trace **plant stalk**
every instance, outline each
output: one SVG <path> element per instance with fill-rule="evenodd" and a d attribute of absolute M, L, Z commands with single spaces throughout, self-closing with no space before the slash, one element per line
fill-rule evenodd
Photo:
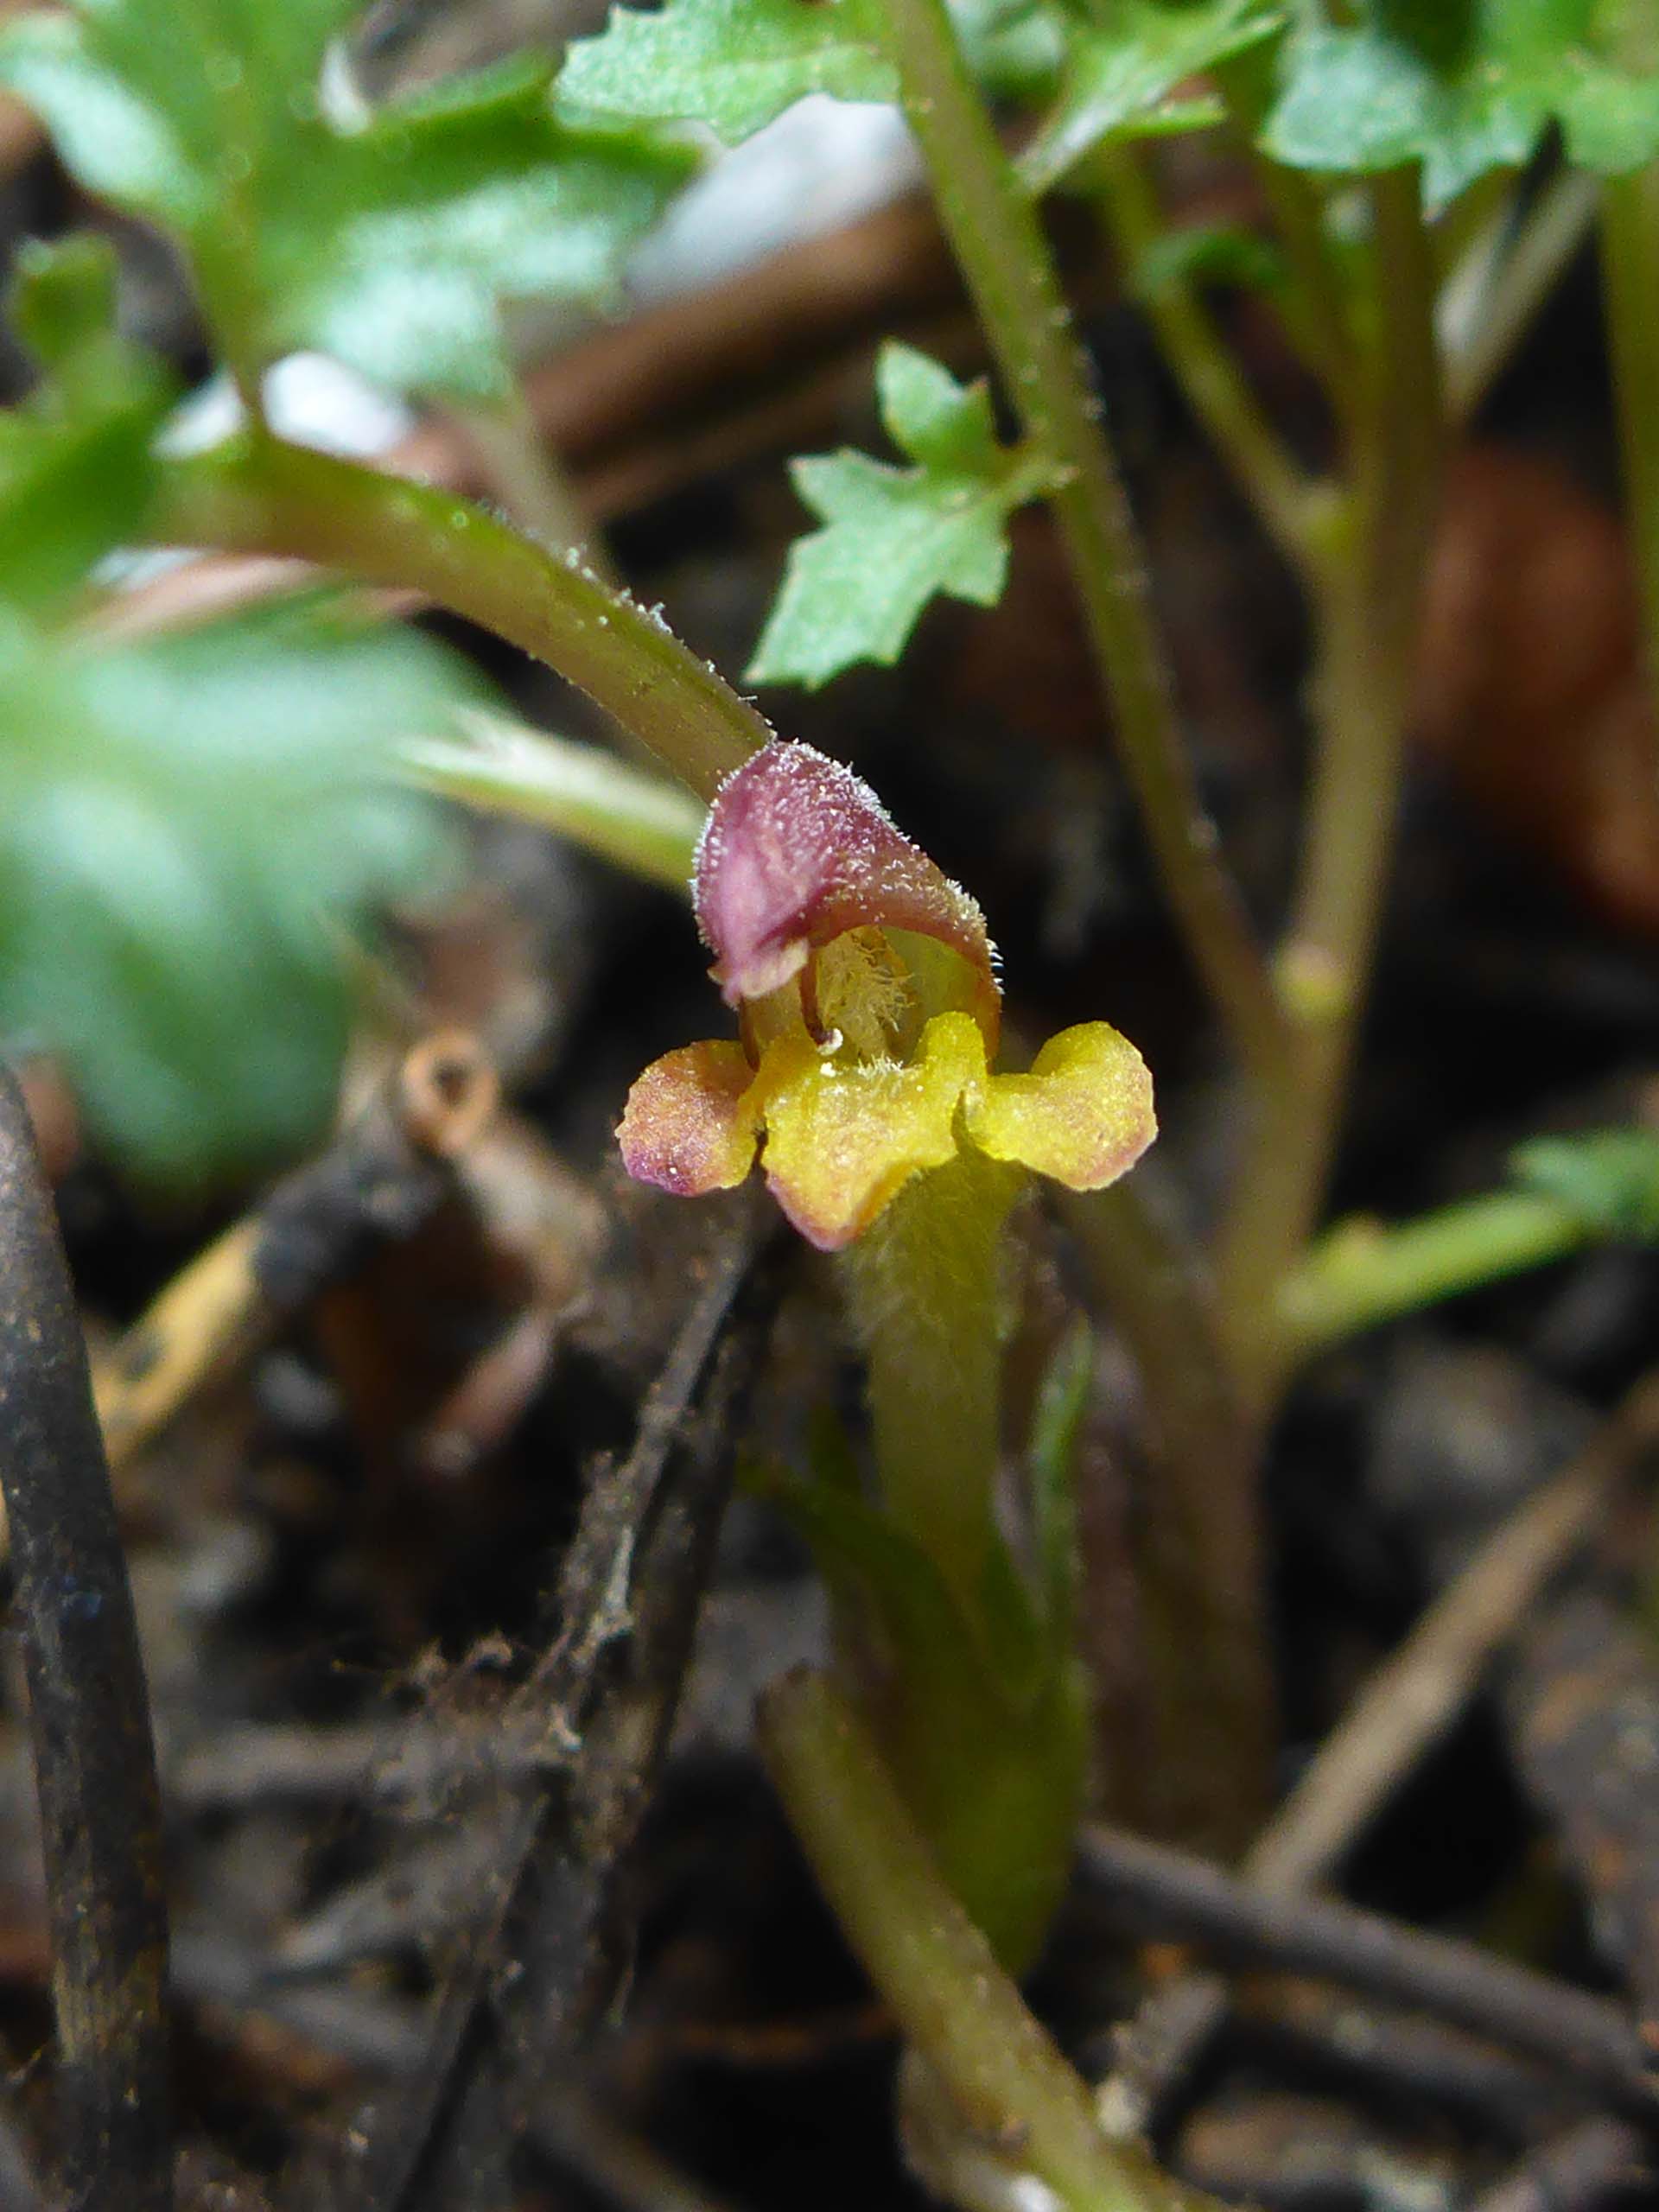
<path fill-rule="evenodd" d="M 1262 1077 L 1282 1060 L 1283 1025 L 1272 981 L 1236 888 L 1224 862 L 1181 740 L 1173 692 L 1157 631 L 1142 546 L 1041 229 L 966 67 L 944 0 L 884 0 L 884 41 L 899 78 L 904 109 L 925 159 L 938 211 L 1027 435 L 1053 470 L 1058 486 L 1050 495 L 1093 649 L 1114 712 L 1125 766 L 1185 944 L 1247 1066 Z"/>
<path fill-rule="evenodd" d="M 803 1671 L 776 1684 L 762 1700 L 759 1726 L 763 1753 L 792 1824 L 839 1923 L 912 2045 L 940 2078 L 957 2109 L 963 2138 L 999 2151 L 1049 2188 L 1070 2212 L 1213 2212 L 1213 2202 L 1158 2173 L 1138 2147 L 1111 2142 L 1100 2133 L 1085 2087 L 1048 2038 L 942 1878 L 861 1721 L 824 1676 Z"/>
<path fill-rule="evenodd" d="M 1222 342 L 1194 284 L 1185 276 L 1173 274 L 1148 292 L 1145 302 L 1167 360 L 1190 405 L 1284 557 L 1299 569 L 1308 564 L 1317 542 L 1313 528 L 1322 488 L 1299 467 L 1255 397 L 1233 355 Z M 1138 149 L 1129 145 L 1109 149 L 1103 157 L 1105 210 L 1116 240 L 1122 274 L 1129 282 L 1165 229 L 1156 194 Z"/>
<path fill-rule="evenodd" d="M 988 1565 L 1001 1542 L 995 1516 L 1005 1317 L 1001 1279 L 1004 1228 L 1020 1179 L 1008 1169 L 966 1150 L 944 1166 L 911 1179 L 865 1234 L 845 1249 L 836 1263 L 848 1312 L 865 1352 L 876 1466 L 882 1502 L 893 1521 L 933 1559 L 971 1622 L 979 1618 Z"/>
<path fill-rule="evenodd" d="M 1285 1354 L 1274 1322 L 1278 1288 L 1313 1230 L 1328 1179 L 1382 913 L 1402 778 L 1404 742 L 1414 681 L 1419 604 L 1440 498 L 1444 417 L 1433 322 L 1434 274 L 1414 168 L 1391 173 L 1374 182 L 1370 289 L 1345 532 L 1317 596 L 1320 644 L 1313 696 L 1318 734 L 1302 861 L 1289 930 L 1278 957 L 1281 994 L 1296 1024 L 1285 1084 L 1255 1130 L 1222 1233 L 1218 1258 L 1224 1325 L 1247 1401 L 1265 1414 L 1277 1394 Z"/>
<path fill-rule="evenodd" d="M 1286 1359 L 1299 1362 L 1332 1344 L 1440 1300 L 1569 1255 L 1593 1240 L 1584 1216 L 1542 1192 L 1501 1192 L 1481 1195 L 1395 1226 L 1364 1217 L 1340 1222 L 1313 1244 L 1282 1284 L 1277 1304 Z"/>
<path fill-rule="evenodd" d="M 648 612 L 587 571 L 503 524 L 474 502 L 264 436 L 254 436 L 199 457 L 168 462 L 151 536 L 155 540 L 302 558 L 376 584 L 414 589 L 543 661 L 594 699 L 701 798 L 711 799 L 722 780 L 773 734 L 764 718 Z"/>
<path fill-rule="evenodd" d="M 1659 162 L 1624 176 L 1606 179 L 1601 188 L 1600 248 L 1604 289 L 1624 483 L 1625 507 L 1634 553 L 1642 611 L 1644 655 L 1650 690 L 1659 696 Z"/>
<path fill-rule="evenodd" d="M 1133 1177 L 1098 1192 L 1062 1195 L 1060 1207 L 1077 1242 L 1096 1296 L 1119 1327 L 1133 1357 L 1141 1391 L 1147 1493 L 1136 1527 L 1137 1601 L 1147 1644 L 1146 1675 L 1153 1756 L 1122 1776 L 1112 1802 L 1123 1818 L 1231 1859 L 1242 1853 L 1268 1813 L 1277 1726 L 1266 1612 L 1267 1570 L 1257 1480 L 1260 1431 L 1242 1402 L 1219 1335 L 1213 1293 L 1202 1265 L 1162 1218 L 1149 1162 Z"/>

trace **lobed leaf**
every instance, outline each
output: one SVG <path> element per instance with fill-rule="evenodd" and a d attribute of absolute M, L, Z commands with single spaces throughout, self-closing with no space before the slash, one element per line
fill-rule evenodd
<path fill-rule="evenodd" d="M 1069 28 L 1067 55 L 1058 105 L 1021 158 L 1021 175 L 1034 191 L 1051 189 L 1104 142 L 1124 135 L 1190 128 L 1218 122 L 1224 111 L 1214 99 L 1179 96 L 1179 88 L 1197 74 L 1274 35 L 1287 14 L 1278 0 L 1123 0 L 1095 16 L 1079 12 Z"/>
<path fill-rule="evenodd" d="M 47 618 L 69 608 L 95 563 L 140 529 L 155 481 L 150 448 L 157 426 L 174 397 L 173 382 L 153 357 L 122 341 L 113 330 L 114 255 L 104 241 L 78 237 L 50 247 L 33 243 L 22 250 L 10 302 L 11 320 L 48 372 L 26 401 L 0 414 L 0 601 Z"/>
<path fill-rule="evenodd" d="M 622 256 L 652 223 L 696 162 L 692 150 L 639 130 L 577 125 L 554 115 L 545 60 L 515 60 L 370 111 L 323 98 L 329 52 L 361 0 L 285 0 L 282 6 L 238 7 L 220 0 L 181 10 L 170 0 L 78 0 L 73 14 L 29 14 L 0 35 L 0 80 L 36 109 L 50 127 L 62 157 L 88 191 L 180 235 L 190 253 L 206 305 L 233 359 L 257 367 L 293 349 L 327 351 L 374 378 L 410 390 L 488 400 L 508 388 L 499 313 L 504 300 L 603 296 L 614 287 Z"/>
<path fill-rule="evenodd" d="M 1535 1139 L 1519 1147 L 1510 1160 L 1511 1173 L 1522 1187 L 1550 1197 L 1580 1218 L 1586 1230 L 1597 1236 L 1642 1243 L 1659 1242 L 1659 1132 L 1641 1128 L 1614 1128 L 1570 1137 Z"/>
<path fill-rule="evenodd" d="M 1280 92 L 1263 141 L 1274 157 L 1296 167 L 1352 174 L 1421 162 L 1425 204 L 1436 213 L 1487 171 L 1524 163 L 1551 123 L 1561 126 L 1569 158 L 1592 170 L 1613 175 L 1640 165 L 1659 154 L 1659 71 L 1631 63 L 1624 0 L 1366 0 L 1355 23 L 1341 28 L 1307 22 L 1286 43 Z"/>
<path fill-rule="evenodd" d="M 1000 445 L 984 385 L 961 386 L 940 365 L 903 345 L 888 344 L 878 365 L 878 391 L 884 425 L 915 466 L 899 469 L 853 450 L 798 460 L 791 471 L 803 500 L 825 525 L 791 548 L 784 583 L 747 675 L 753 683 L 793 682 L 815 689 L 856 662 L 893 664 L 928 602 L 939 593 L 988 607 L 1001 595 L 1007 566 L 1007 521 L 1014 511 L 1045 489 L 1048 478 L 1026 448 Z"/>
<path fill-rule="evenodd" d="M 888 101 L 897 99 L 897 78 L 881 54 L 871 0 L 671 0 L 658 11 L 613 9 L 605 32 L 572 45 L 557 84 L 560 109 L 568 114 L 702 122 L 728 145 L 741 143 L 810 93 L 825 93 L 842 99 Z"/>
<path fill-rule="evenodd" d="M 444 846 L 425 802 L 393 786 L 389 768 L 394 742 L 443 717 L 478 688 L 461 664 L 416 632 L 359 626 L 318 602 L 289 606 L 114 650 L 47 634 L 12 610 L 0 617 L 0 1029 L 48 1046 L 68 1067 L 94 1131 L 148 1178 L 172 1182 L 294 1150 L 317 1135 L 333 1106 L 353 1000 L 349 942 L 385 897 L 434 881 Z"/>

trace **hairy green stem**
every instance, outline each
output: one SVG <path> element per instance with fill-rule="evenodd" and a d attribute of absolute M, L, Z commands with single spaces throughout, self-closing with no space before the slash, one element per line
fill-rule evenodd
<path fill-rule="evenodd" d="M 1386 1321 L 1515 1274 L 1567 1256 L 1591 1241 L 1593 1232 L 1583 1215 L 1543 1192 L 1502 1192 L 1478 1196 L 1397 1225 L 1363 1217 L 1338 1223 L 1312 1246 L 1281 1287 L 1277 1313 L 1288 1358 L 1300 1359 Z"/>
<path fill-rule="evenodd" d="M 1070 2212 L 1213 2212 L 1213 2202 L 1160 2174 L 1138 2148 L 1109 2141 L 1100 2133 L 1085 2086 L 1061 2056 L 940 1876 L 872 1740 L 852 1708 L 823 1676 L 805 1672 L 785 1678 L 763 1698 L 759 1724 L 762 1751 L 796 1832 L 842 1927 L 912 2044 L 949 2091 L 965 2140 L 980 2142 L 1046 2183 Z"/>
<path fill-rule="evenodd" d="M 1268 972 L 1203 807 L 1184 744 L 1151 601 L 1144 553 L 1036 213 L 1026 197 L 964 63 L 944 0 L 883 0 L 884 39 L 899 78 L 904 106 L 929 172 L 937 208 L 1027 435 L 1053 468 L 1058 485 L 1051 498 L 1096 660 L 1113 706 L 1122 755 L 1162 876 L 1191 953 L 1248 1066 L 1262 1074 L 1279 1065 L 1284 1030 Z"/>
<path fill-rule="evenodd" d="M 1319 651 L 1314 688 L 1317 741 L 1302 861 L 1287 936 L 1279 957 L 1280 988 L 1296 1025 L 1287 1081 L 1255 1130 L 1223 1230 L 1219 1257 L 1224 1322 L 1247 1399 L 1265 1412 L 1282 1376 L 1285 1348 L 1274 1325 L 1277 1290 L 1314 1227 L 1328 1178 L 1375 947 L 1392 848 L 1414 672 L 1420 598 L 1439 503 L 1444 424 L 1433 317 L 1433 270 L 1414 168 L 1391 173 L 1374 183 L 1370 299 L 1345 531 L 1318 596 Z"/>
<path fill-rule="evenodd" d="M 1146 303 L 1166 359 L 1186 398 L 1282 554 L 1298 569 L 1306 565 L 1317 542 L 1312 531 L 1322 488 L 1299 467 L 1251 391 L 1237 362 L 1221 340 L 1192 282 L 1182 275 L 1170 275 L 1149 292 Z M 1166 228 L 1149 177 L 1139 151 L 1132 144 L 1110 149 L 1102 156 L 1105 207 L 1125 276 L 1129 279 Z"/>
<path fill-rule="evenodd" d="M 933 1558 L 971 1621 L 979 1616 L 988 1564 L 1001 1543 L 995 1516 L 1005 1318 L 1001 1276 L 1004 1227 L 1020 1179 L 1014 1172 L 966 1150 L 941 1169 L 912 1178 L 866 1232 L 840 1255 L 838 1268 L 849 1314 L 865 1351 L 877 1471 L 883 1503 L 895 1522 Z"/>
<path fill-rule="evenodd" d="M 1643 614 L 1644 651 L 1649 683 L 1659 695 L 1659 162 L 1625 176 L 1608 179 L 1602 185 L 1600 236 L 1602 270 L 1624 473 L 1626 511 L 1635 555 Z"/>
<path fill-rule="evenodd" d="M 266 437 L 254 436 L 199 457 L 168 462 L 151 537 L 159 541 L 302 558 L 376 584 L 415 590 L 537 657 L 588 694 L 701 798 L 711 798 L 723 779 L 772 735 L 764 718 L 650 613 L 581 568 L 505 526 L 475 502 Z"/>

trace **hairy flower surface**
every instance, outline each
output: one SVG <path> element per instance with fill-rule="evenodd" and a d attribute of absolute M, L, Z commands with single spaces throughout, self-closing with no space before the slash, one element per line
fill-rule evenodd
<path fill-rule="evenodd" d="M 1085 1190 L 1109 1184 L 1132 1165 L 1156 1134 L 1149 1075 L 1135 1047 L 1102 1021 L 1066 1029 L 1046 1043 L 1027 1074 L 993 1074 L 1001 1008 L 993 950 L 979 906 L 896 828 L 869 788 L 849 769 L 806 746 L 774 740 L 725 782 L 713 805 L 696 868 L 696 910 L 723 995 L 740 1013 L 741 1039 L 696 1043 L 659 1058 L 632 1085 L 618 1134 L 626 1165 L 634 1177 L 684 1196 L 735 1186 L 760 1158 L 769 1185 L 792 1224 L 821 1249 L 837 1249 L 861 1235 L 911 1176 L 947 1163 L 964 1144 Z"/>

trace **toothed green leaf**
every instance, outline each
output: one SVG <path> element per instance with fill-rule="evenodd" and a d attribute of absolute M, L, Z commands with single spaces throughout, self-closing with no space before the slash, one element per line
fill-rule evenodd
<path fill-rule="evenodd" d="M 1178 97 L 1185 81 L 1276 33 L 1285 21 L 1286 9 L 1275 0 L 1118 0 L 1095 16 L 1080 11 L 1071 23 L 1058 105 L 1021 158 L 1021 172 L 1033 189 L 1049 189 L 1105 141 L 1127 135 L 1200 126 L 1220 120 L 1223 111 L 1215 100 Z"/>
<path fill-rule="evenodd" d="M 848 100 L 892 100 L 897 97 L 896 78 L 880 53 L 871 0 L 671 0 L 651 13 L 616 7 L 603 34 L 573 44 L 557 84 L 560 109 L 569 113 L 702 121 L 728 145 L 741 143 L 808 94 L 822 92 Z"/>
<path fill-rule="evenodd" d="M 155 432 L 175 393 L 171 380 L 155 359 L 121 340 L 113 328 L 113 257 L 103 242 L 77 236 L 52 247 L 29 244 L 22 250 L 8 309 L 15 328 L 43 364 L 43 378 L 22 404 L 0 413 L 0 602 L 53 617 L 70 606 L 96 562 L 141 529 L 155 483 L 151 449 Z"/>
<path fill-rule="evenodd" d="M 79 0 L 73 14 L 29 14 L 0 37 L 0 79 L 42 115 L 66 162 L 89 191 L 180 236 L 192 257 L 207 307 L 240 363 L 257 366 L 290 350 L 316 347 L 391 385 L 480 400 L 507 390 L 499 308 L 513 299 L 605 296 L 614 286 L 622 255 L 654 221 L 696 161 L 690 150 L 636 130 L 585 129 L 554 117 L 545 60 L 513 60 L 369 111 L 324 101 L 325 65 L 362 0 L 286 0 L 279 7 L 213 0 L 181 9 L 172 0 Z"/>
<path fill-rule="evenodd" d="M 116 648 L 45 632 L 14 607 L 0 612 L 0 1032 L 46 1045 L 69 1069 L 93 1130 L 145 1178 L 180 1184 L 294 1151 L 320 1135 L 333 1104 L 354 998 L 352 940 L 386 897 L 433 883 L 444 849 L 426 804 L 392 783 L 392 747 L 415 729 L 435 727 L 479 687 L 460 662 L 415 632 L 354 622 L 315 603 L 290 606 Z"/>
<path fill-rule="evenodd" d="M 1630 1128 L 1592 1132 L 1574 1137 L 1536 1139 L 1519 1147 L 1510 1160 L 1512 1173 L 1523 1187 L 1547 1195 L 1581 1217 L 1587 1231 L 1596 1235 L 1641 1242 L 1659 1241 L 1659 1132 Z"/>
<path fill-rule="evenodd" d="M 792 682 L 814 689 L 855 662 L 894 663 L 928 601 L 940 593 L 987 607 L 996 602 L 1007 577 L 1008 516 L 1044 488 L 1048 479 L 1027 448 L 998 443 L 988 392 L 982 384 L 963 387 L 937 363 L 908 347 L 892 343 L 884 348 L 878 368 L 878 392 L 883 424 L 913 466 L 899 469 L 855 451 L 798 460 L 792 471 L 798 491 L 824 526 L 792 547 L 784 583 L 747 674 L 753 682 Z"/>
<path fill-rule="evenodd" d="M 1345 173 L 1369 172 L 1421 162 L 1425 204 L 1436 212 L 1489 170 L 1524 163 L 1550 123 L 1560 124 L 1569 159 L 1597 172 L 1619 174 L 1659 155 L 1659 49 L 1633 56 L 1632 0 L 1366 0 L 1352 25 L 1338 28 L 1310 22 L 1287 40 L 1280 95 L 1267 126 L 1265 143 L 1275 158 L 1296 167 Z"/>

